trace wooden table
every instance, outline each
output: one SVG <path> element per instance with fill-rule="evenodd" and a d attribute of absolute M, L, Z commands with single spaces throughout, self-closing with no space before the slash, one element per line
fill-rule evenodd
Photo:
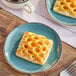
<path fill-rule="evenodd" d="M 75 60 L 76 60 L 76 49 L 74 48 L 73 48 L 67 44 L 63 42 L 62 43 L 62 56 L 60 60 L 56 66 L 57 67 L 55 67 L 51 70 L 47 72 L 44 72 L 36 74 L 24 74 L 17 71 L 10 67 L 10 66 L 7 62 L 4 57 L 3 51 L 5 40 L 7 36 L 13 29 L 21 24 L 26 23 L 28 23 L 23 20 L 8 12 L 1 8 L 0 9 L 0 76 L 59 76 L 59 73 L 66 67 Z"/>

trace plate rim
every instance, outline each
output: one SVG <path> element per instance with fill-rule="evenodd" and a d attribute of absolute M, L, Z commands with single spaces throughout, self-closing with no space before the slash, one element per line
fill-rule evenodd
<path fill-rule="evenodd" d="M 52 15 L 48 8 L 47 5 L 48 7 L 47 2 L 47 0 L 45 0 L 45 3 L 46 9 L 49 15 L 58 22 L 68 26 L 76 26 L 76 23 L 70 23 L 70 24 L 66 22 L 64 22 L 60 20 L 59 20 L 55 17 L 54 17 L 53 13 Z"/>
<path fill-rule="evenodd" d="M 4 45 L 4 47 L 3 51 L 4 57 L 8 64 L 15 70 L 22 73 L 27 74 L 33 74 L 37 73 L 46 72 L 54 68 L 60 60 L 62 56 L 62 42 L 60 37 L 58 33 L 52 28 L 45 24 L 38 22 L 28 22 L 30 23 L 25 23 L 18 26 L 11 31 L 6 38 Z M 59 58 L 56 62 L 52 67 L 51 69 L 51 67 L 44 71 L 36 72 L 32 72 L 30 73 L 31 72 L 26 73 L 28 72 L 22 72 L 24 71 L 20 70 L 11 64 L 6 55 L 5 50 L 5 46 L 8 36 L 16 29 L 20 27 L 20 26 L 25 24 L 25 25 L 33 23 L 42 24 L 44 26 L 51 28 L 57 35 L 60 40 L 61 48 L 60 46 L 61 50 L 61 53 Z"/>

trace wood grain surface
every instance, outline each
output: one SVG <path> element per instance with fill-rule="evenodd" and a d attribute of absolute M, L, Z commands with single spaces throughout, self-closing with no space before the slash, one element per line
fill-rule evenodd
<path fill-rule="evenodd" d="M 27 22 L 10 13 L 1 8 L 0 9 L 0 76 L 59 76 L 59 73 L 64 69 L 75 60 L 76 60 L 76 49 L 74 48 L 73 48 L 67 44 L 63 42 L 62 43 L 62 54 L 61 58 L 55 67 L 47 72 L 44 72 L 36 74 L 24 74 L 17 71 L 10 66 L 7 62 L 4 57 L 3 51 L 5 40 L 8 34 L 16 27 L 22 24 L 27 23 Z"/>

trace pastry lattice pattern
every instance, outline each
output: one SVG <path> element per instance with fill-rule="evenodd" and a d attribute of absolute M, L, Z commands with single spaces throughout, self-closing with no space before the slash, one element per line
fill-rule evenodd
<path fill-rule="evenodd" d="M 28 59 L 32 61 L 33 62 L 40 64 L 42 64 L 46 57 L 48 53 L 48 50 L 49 52 L 52 45 L 51 41 L 44 36 L 35 34 L 36 33 L 26 32 L 25 32 L 23 36 L 21 41 L 17 50 L 17 54 L 18 53 L 23 56 L 28 57 Z"/>
<path fill-rule="evenodd" d="M 60 11 L 58 12 L 64 12 L 65 14 L 65 11 L 68 15 L 69 14 L 73 16 L 76 16 L 76 0 L 57 0 L 55 4 L 54 8 L 56 11 L 56 12 Z"/>

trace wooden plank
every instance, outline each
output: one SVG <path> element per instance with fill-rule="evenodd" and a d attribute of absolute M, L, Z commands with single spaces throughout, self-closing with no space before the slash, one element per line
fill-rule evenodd
<path fill-rule="evenodd" d="M 0 75 L 3 76 L 59 76 L 60 71 L 61 71 L 71 63 L 75 60 L 76 60 L 76 49 L 75 49 L 63 42 L 62 43 L 62 52 L 63 50 L 62 55 L 60 60 L 54 68 L 47 72 L 44 72 L 36 74 L 23 74 L 17 71 L 10 67 L 8 63 L 6 61 L 3 54 L 4 43 L 7 36 L 14 28 L 24 23 L 28 23 L 23 20 L 8 12 L 3 9 L 0 8 Z"/>

